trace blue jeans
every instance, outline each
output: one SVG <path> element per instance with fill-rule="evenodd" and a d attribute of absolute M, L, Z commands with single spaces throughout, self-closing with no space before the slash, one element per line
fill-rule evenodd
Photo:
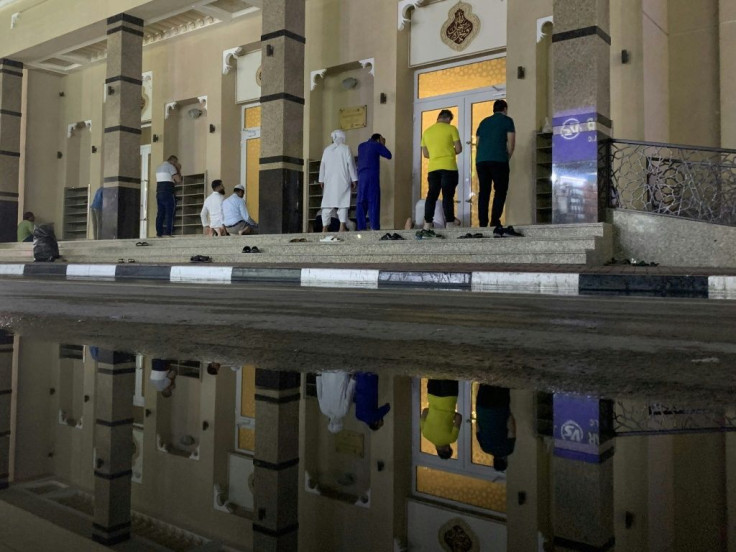
<path fill-rule="evenodd" d="M 174 193 L 166 191 L 160 191 L 156 193 L 157 205 L 156 228 L 157 236 L 172 235 L 173 229 L 173 222 L 176 206 L 176 199 Z"/>

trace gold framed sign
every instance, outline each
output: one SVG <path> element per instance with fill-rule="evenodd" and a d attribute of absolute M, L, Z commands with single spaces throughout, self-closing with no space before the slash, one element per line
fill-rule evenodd
<path fill-rule="evenodd" d="M 449 10 L 448 17 L 441 30 L 441 40 L 448 46 L 454 50 L 459 52 L 465 50 L 479 33 L 481 25 L 480 19 L 474 14 L 472 5 L 461 0 Z"/>
<path fill-rule="evenodd" d="M 340 129 L 345 130 L 349 130 L 367 127 L 367 105 L 344 108 L 339 109 L 339 121 Z"/>

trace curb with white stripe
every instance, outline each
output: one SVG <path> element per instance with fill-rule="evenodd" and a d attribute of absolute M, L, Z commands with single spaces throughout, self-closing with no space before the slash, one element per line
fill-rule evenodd
<path fill-rule="evenodd" d="M 307 287 L 373 289 L 418 289 L 468 291 L 482 293 L 512 293 L 573 296 L 580 295 L 615 295 L 721 299 L 736 300 L 736 276 L 697 276 L 637 274 L 534 272 L 477 271 L 473 272 L 432 272 L 345 268 L 257 268 L 191 265 L 72 264 L 31 263 L 25 264 L 0 264 L 0 277 L 53 277 L 71 280 L 121 281 L 130 280 L 153 280 L 177 283 L 279 283 Z"/>

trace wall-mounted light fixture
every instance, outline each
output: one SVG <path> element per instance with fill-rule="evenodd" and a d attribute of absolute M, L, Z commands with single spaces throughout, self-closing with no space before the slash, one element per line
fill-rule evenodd
<path fill-rule="evenodd" d="M 63 155 L 61 151 L 57 151 L 57 159 L 62 159 Z"/>
<path fill-rule="evenodd" d="M 107 90 L 108 95 L 114 95 L 115 91 L 113 87 L 108 85 Z"/>
<path fill-rule="evenodd" d="M 379 100 L 381 104 L 386 104 L 387 102 L 387 96 L 384 92 L 380 93 Z"/>
<path fill-rule="evenodd" d="M 97 147 L 93 145 L 91 148 L 92 154 L 97 153 Z"/>
<path fill-rule="evenodd" d="M 621 52 L 621 60 L 622 64 L 628 64 L 630 61 L 630 53 L 628 50 L 624 49 Z"/>
<path fill-rule="evenodd" d="M 518 66 L 517 69 L 517 79 L 521 79 L 519 80 L 525 79 L 525 67 L 521 66 Z"/>
<path fill-rule="evenodd" d="M 269 44 L 270 45 L 266 45 L 266 55 L 269 57 L 273 56 L 274 52 L 274 48 L 273 46 Z"/>
<path fill-rule="evenodd" d="M 159 136 L 157 134 L 153 134 L 152 137 L 152 141 L 154 142 L 158 142 L 159 140 Z"/>
<path fill-rule="evenodd" d="M 214 133 L 216 130 L 216 128 L 214 124 L 209 124 L 209 131 L 210 133 Z"/>
<path fill-rule="evenodd" d="M 65 93 L 62 91 L 60 91 L 58 95 L 60 96 L 58 97 L 65 97 Z"/>

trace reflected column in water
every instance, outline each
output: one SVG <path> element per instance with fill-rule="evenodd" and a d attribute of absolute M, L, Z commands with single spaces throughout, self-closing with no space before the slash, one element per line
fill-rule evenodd
<path fill-rule="evenodd" d="M 112 545 L 129 539 L 131 530 L 131 488 L 133 441 L 132 428 L 134 420 L 132 398 L 134 394 L 136 364 L 134 355 L 91 348 L 92 357 L 97 361 L 94 442 L 96 456 L 95 463 L 93 540 L 105 545 Z"/>
<path fill-rule="evenodd" d="M 256 420 L 257 428 L 255 440 L 254 481 L 255 519 L 253 525 L 253 549 L 264 552 L 274 550 L 285 551 L 298 550 L 298 488 L 299 466 L 299 436 L 300 374 L 295 372 L 281 372 L 256 369 Z"/>
<path fill-rule="evenodd" d="M 12 333 L 0 330 L 0 490 L 7 488 L 9 483 L 10 459 L 11 417 L 12 385 L 12 372 L 14 341 L 14 337 Z"/>
<path fill-rule="evenodd" d="M 554 499 L 553 521 L 555 550 L 581 550 L 585 549 L 606 550 L 612 549 L 614 544 L 613 493 L 613 456 L 614 452 L 613 427 L 613 406 L 611 402 L 593 397 L 556 393 L 553 400 L 555 449 L 552 464 L 554 487 Z"/>

